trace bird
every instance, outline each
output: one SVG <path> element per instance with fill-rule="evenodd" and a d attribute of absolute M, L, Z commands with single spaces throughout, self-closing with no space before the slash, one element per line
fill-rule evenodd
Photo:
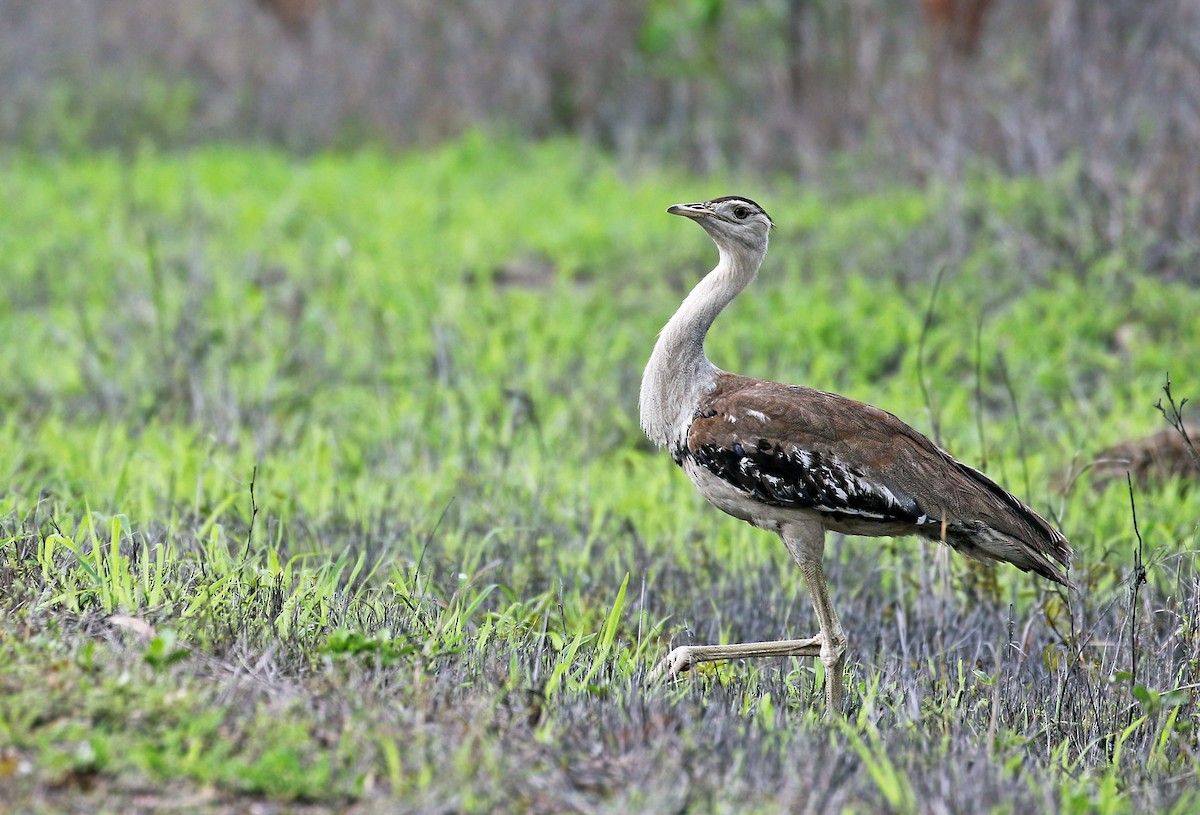
<path fill-rule="evenodd" d="M 826 531 L 858 536 L 915 536 L 946 544 L 967 557 L 1009 563 L 1066 587 L 1072 550 L 1065 536 L 1032 509 L 980 471 L 961 462 L 890 412 L 834 393 L 729 373 L 715 366 L 705 355 L 705 339 L 716 318 L 756 277 L 766 255 L 773 221 L 761 206 L 747 197 L 726 196 L 699 203 L 675 204 L 665 211 L 697 222 L 708 234 L 718 249 L 718 264 L 697 283 L 659 334 L 644 372 L 639 397 L 640 425 L 651 441 L 667 450 L 705 499 L 727 514 L 778 535 L 803 574 L 820 630 L 813 637 L 790 640 L 676 647 L 650 672 L 651 681 L 674 679 L 699 663 L 739 658 L 793 656 L 818 657 L 824 665 L 825 718 L 841 713 L 847 637 L 829 596 L 823 564 Z"/>

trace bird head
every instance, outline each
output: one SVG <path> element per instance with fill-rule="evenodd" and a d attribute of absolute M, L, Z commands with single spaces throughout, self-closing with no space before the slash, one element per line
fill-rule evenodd
<path fill-rule="evenodd" d="M 677 204 L 668 208 L 666 212 L 695 220 L 704 228 L 721 249 L 739 249 L 765 253 L 770 231 L 774 225 L 770 217 L 760 205 L 750 199 L 738 196 L 725 196 L 701 203 Z"/>

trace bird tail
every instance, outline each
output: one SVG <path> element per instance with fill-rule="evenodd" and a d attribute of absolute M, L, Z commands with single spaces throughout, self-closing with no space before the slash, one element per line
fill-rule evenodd
<path fill-rule="evenodd" d="M 1022 539 L 978 521 L 948 524 L 943 541 L 965 556 L 980 560 L 992 560 L 1010 563 L 1023 571 L 1032 572 L 1067 587 L 1071 586 L 1067 573 L 1071 551 L 1065 539 L 1053 529 L 1049 529 L 1053 536 L 1046 536 L 1035 546 Z"/>
<path fill-rule="evenodd" d="M 1068 540 L 1035 511 L 981 472 L 967 465 L 954 461 L 962 471 L 991 498 L 992 512 L 981 513 L 980 519 L 960 523 L 948 522 L 945 532 L 945 542 L 964 554 L 976 558 L 1008 562 L 1027 572 L 1031 572 L 1068 587 L 1072 586 L 1066 574 L 1073 552 Z"/>

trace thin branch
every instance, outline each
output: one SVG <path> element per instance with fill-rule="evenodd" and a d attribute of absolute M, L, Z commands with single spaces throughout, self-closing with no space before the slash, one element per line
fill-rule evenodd
<path fill-rule="evenodd" d="M 1188 403 L 1189 399 L 1185 396 L 1177 404 L 1171 390 L 1171 382 L 1169 372 L 1166 372 L 1166 379 L 1163 389 L 1169 406 L 1164 407 L 1161 398 L 1157 400 L 1154 406 L 1163 416 L 1166 420 L 1182 437 L 1188 450 L 1193 458 L 1200 464 L 1200 453 L 1190 436 L 1182 414 L 1184 406 Z"/>
<path fill-rule="evenodd" d="M 1133 482 L 1131 474 L 1127 472 L 1127 480 L 1129 492 L 1133 525 L 1138 544 L 1134 554 L 1134 569 L 1131 576 L 1130 595 L 1130 623 L 1131 651 L 1130 688 L 1131 694 L 1137 684 L 1138 662 L 1137 635 L 1137 612 L 1140 587 L 1147 582 L 1143 556 L 1144 543 L 1138 524 Z M 1129 725 L 1132 725 L 1133 711 L 1131 707 L 1129 715 Z"/>
<path fill-rule="evenodd" d="M 240 558 L 241 563 L 245 563 L 250 551 L 252 538 L 259 507 L 256 501 L 255 490 L 257 468 L 256 464 L 253 469 L 249 485 L 249 489 L 251 505 L 251 517 L 245 540 L 245 545 Z"/>

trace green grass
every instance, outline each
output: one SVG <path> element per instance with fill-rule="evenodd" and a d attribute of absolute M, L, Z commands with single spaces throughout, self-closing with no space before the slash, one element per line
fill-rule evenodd
<path fill-rule="evenodd" d="M 1195 683 L 1200 680 L 1195 494 L 1168 482 L 1137 493 L 1150 580 L 1133 600 L 1127 590 L 1136 544 L 1125 485 L 1055 492 L 1060 474 L 1108 445 L 1164 426 L 1153 406 L 1168 370 L 1182 396 L 1199 392 L 1200 293 L 1141 273 L 1142 244 L 1106 245 L 1091 233 L 1070 168 L 1046 183 L 980 174 L 962 189 L 895 189 L 849 199 L 779 183 L 631 170 L 571 141 L 524 145 L 472 136 L 433 151 L 292 157 L 239 147 L 56 160 L 9 154 L 0 166 L 0 487 L 0 791 L 23 808 L 122 811 L 138 796 L 208 811 L 235 810 L 247 795 L 319 809 L 359 806 L 427 811 L 775 811 L 821 793 L 828 809 L 916 811 L 933 799 L 970 811 L 1123 811 L 1195 807 Z M 773 539 L 712 511 L 636 426 L 637 384 L 656 332 L 715 254 L 699 229 L 662 213 L 667 204 L 735 191 L 757 198 L 779 223 L 762 277 L 715 326 L 708 353 L 725 368 L 839 391 L 891 409 L 1059 520 L 1078 551 L 1073 619 L 1058 594 L 1016 570 L 971 565 L 913 541 L 832 540 L 826 557 L 850 640 L 850 716 L 833 728 L 819 723 L 819 661 L 716 665 L 680 687 L 643 689 L 644 673 L 672 642 L 806 636 L 814 624 L 799 577 Z M 938 272 L 944 275 L 919 361 L 923 321 Z"/>

